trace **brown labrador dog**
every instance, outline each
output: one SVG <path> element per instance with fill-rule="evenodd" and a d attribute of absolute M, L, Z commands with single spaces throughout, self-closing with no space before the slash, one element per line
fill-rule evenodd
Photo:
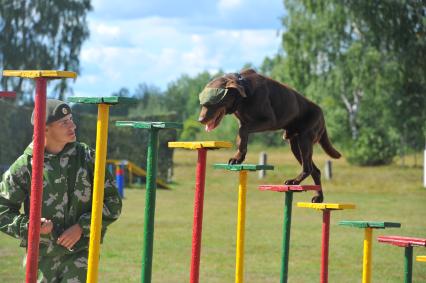
<path fill-rule="evenodd" d="M 283 138 L 289 140 L 292 152 L 304 169 L 296 178 L 285 181 L 287 185 L 298 185 L 307 177 L 311 175 L 316 185 L 321 185 L 321 172 L 312 160 L 313 145 L 318 142 L 327 154 L 333 158 L 338 158 L 342 156 L 332 145 L 327 134 L 324 117 L 321 108 L 291 88 L 283 84 L 259 74 L 249 68 L 240 73 L 228 74 L 213 80 L 207 84 L 200 96 L 201 109 L 198 121 L 205 125 L 207 131 L 211 131 L 219 125 L 225 114 L 234 114 L 239 121 L 239 131 L 237 137 L 238 152 L 229 160 L 229 164 L 239 164 L 244 161 L 247 151 L 248 137 L 250 133 L 266 131 L 285 130 Z M 323 202 L 323 194 L 321 190 L 312 198 L 312 202 Z"/>

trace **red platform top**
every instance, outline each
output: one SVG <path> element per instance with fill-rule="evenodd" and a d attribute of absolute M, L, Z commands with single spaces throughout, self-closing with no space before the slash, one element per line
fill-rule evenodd
<path fill-rule="evenodd" d="M 321 186 L 317 185 L 262 185 L 258 186 L 259 190 L 267 191 L 267 190 L 271 191 L 282 192 L 291 192 L 289 191 L 296 192 L 306 191 L 310 190 L 317 191 L 321 190 Z"/>
<path fill-rule="evenodd" d="M 0 97 L 13 98 L 17 97 L 16 96 L 16 93 L 12 91 L 0 91 Z"/>
<path fill-rule="evenodd" d="M 420 238 L 407 237 L 395 236 L 380 236 L 377 238 L 379 242 L 384 243 L 386 243 L 401 247 L 419 246 L 423 246 L 426 247 L 426 239 Z"/>

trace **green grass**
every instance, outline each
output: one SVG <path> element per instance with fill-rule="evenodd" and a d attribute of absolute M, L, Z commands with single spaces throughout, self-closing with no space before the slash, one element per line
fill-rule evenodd
<path fill-rule="evenodd" d="M 373 282 L 403 282 L 403 248 L 378 243 L 376 237 L 380 235 L 401 235 L 426 238 L 426 189 L 422 187 L 422 167 L 401 167 L 397 165 L 361 168 L 348 165 L 343 159 L 333 162 L 334 177 L 332 181 L 324 181 L 325 202 L 355 203 L 358 209 L 332 212 L 331 222 L 329 282 L 361 282 L 363 230 L 338 226 L 339 220 L 369 220 L 402 222 L 402 228 L 373 231 Z M 257 173 L 249 173 L 246 222 L 245 265 L 245 282 L 279 282 L 284 194 L 258 191 L 257 186 L 262 183 L 277 184 L 296 175 L 301 169 L 288 151 L 288 147 L 268 150 L 268 162 L 276 166 L 275 171 L 268 171 L 267 179 L 263 181 L 257 180 Z M 196 152 L 177 149 L 175 153 L 175 182 L 171 191 L 161 190 L 157 192 L 154 253 L 152 282 L 177 283 L 189 281 L 189 267 L 190 263 Z M 238 173 L 212 169 L 212 164 L 226 162 L 233 152 L 225 150 L 210 151 L 207 158 L 208 168 L 206 182 L 200 276 L 200 282 L 220 283 L 234 282 Z M 100 282 L 136 282 L 140 281 L 145 190 L 130 189 L 125 191 L 123 213 L 120 219 L 110 227 L 102 247 L 100 266 Z M 310 209 L 294 207 L 296 203 L 310 201 L 312 193 L 307 192 L 294 195 L 289 274 L 289 282 L 303 283 L 318 282 L 320 265 L 321 213 Z M 1 269 L 0 278 L 5 282 L 23 282 L 24 272 L 21 264 L 24 250 L 18 247 L 18 241 L 1 233 L 0 240 Z M 414 261 L 413 282 L 426 282 L 426 264 Z M 254 148 L 249 152 L 247 163 L 257 163 L 259 153 Z M 316 163 L 322 168 L 327 156 L 319 152 L 314 155 Z M 426 255 L 426 249 L 416 247 L 413 255 Z M 310 178 L 305 184 L 311 183 Z"/>

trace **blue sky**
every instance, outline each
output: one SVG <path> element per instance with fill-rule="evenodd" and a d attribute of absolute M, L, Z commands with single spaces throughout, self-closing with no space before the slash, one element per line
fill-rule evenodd
<path fill-rule="evenodd" d="M 117 5 L 118 1 L 108 0 L 93 0 L 94 11 L 89 14 L 88 19 L 91 37 L 84 43 L 80 57 L 81 73 L 74 86 L 74 94 L 78 96 L 106 96 L 126 86 L 132 93 L 139 83 L 145 83 L 166 89 L 168 83 L 175 80 L 183 74 L 195 75 L 205 70 L 212 72 L 222 69 L 227 72 L 237 71 L 246 63 L 251 62 L 256 66 L 260 64 L 265 56 L 273 56 L 279 50 L 281 39 L 279 34 L 282 30 L 281 18 L 284 14 L 283 0 L 209 0 L 183 0 L 179 1 L 153 0 L 149 1 L 127 0 Z"/>

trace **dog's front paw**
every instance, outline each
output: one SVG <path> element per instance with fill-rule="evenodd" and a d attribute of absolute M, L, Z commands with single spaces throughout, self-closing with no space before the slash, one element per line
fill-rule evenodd
<path fill-rule="evenodd" d="M 243 161 L 236 158 L 230 158 L 228 162 L 229 165 L 241 164 L 242 162 Z"/>
<path fill-rule="evenodd" d="M 289 179 L 291 180 L 286 180 L 285 183 L 285 185 L 299 185 L 300 183 L 301 182 L 296 179 Z"/>
<path fill-rule="evenodd" d="M 245 156 L 246 154 L 239 151 L 233 156 L 233 157 L 229 159 L 228 164 L 231 165 L 240 164 L 245 160 Z"/>

